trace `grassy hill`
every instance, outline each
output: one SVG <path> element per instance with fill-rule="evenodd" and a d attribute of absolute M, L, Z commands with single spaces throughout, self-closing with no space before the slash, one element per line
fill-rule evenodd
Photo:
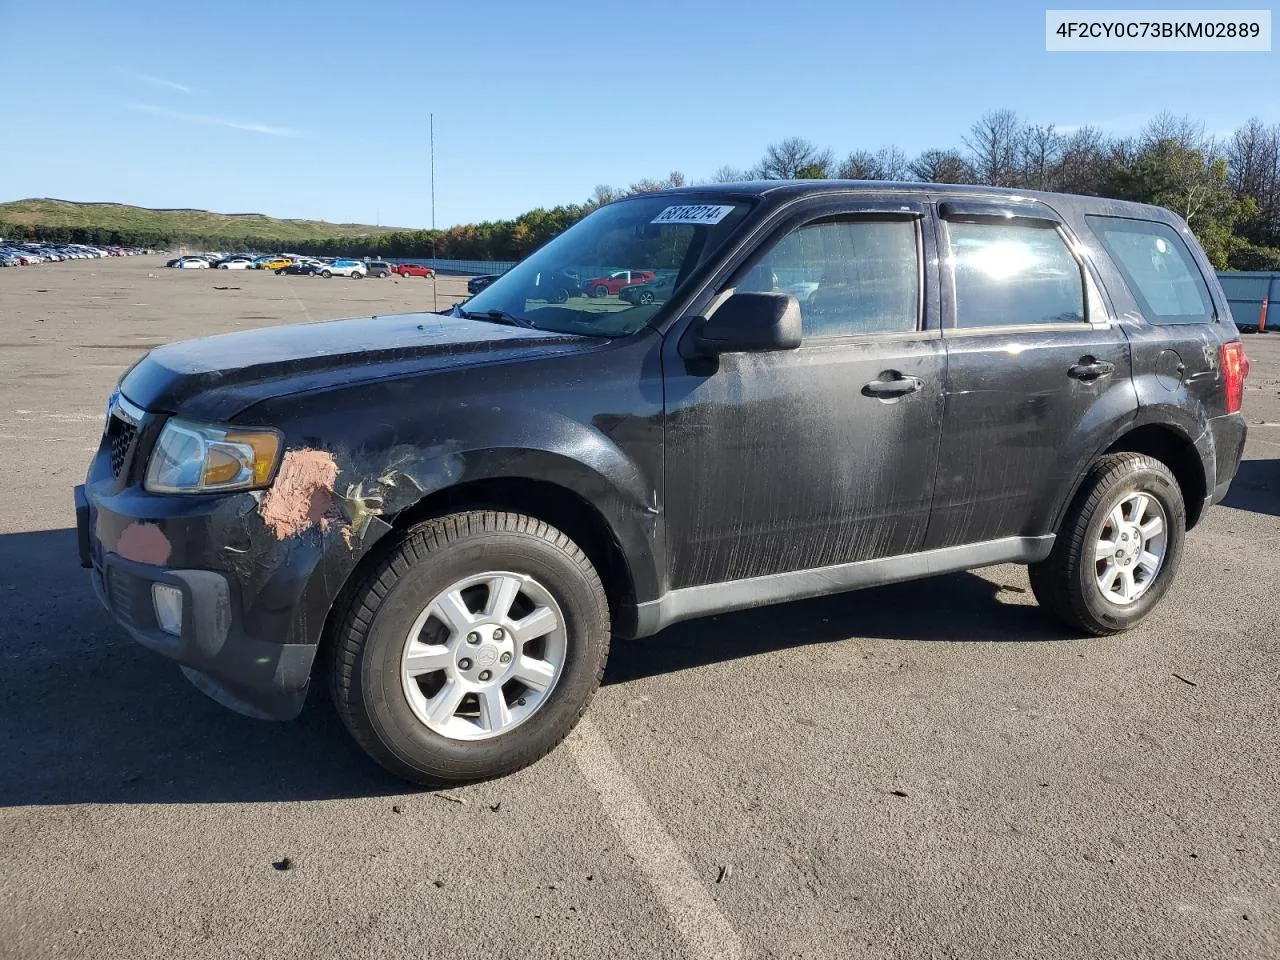
<path fill-rule="evenodd" d="M 114 203 L 85 203 L 43 198 L 0 203 L 0 222 L 23 226 L 80 228 L 184 236 L 236 239 L 249 236 L 286 244 L 319 238 L 366 237 L 392 233 L 405 228 L 356 224 L 338 224 L 321 221 L 278 219 L 259 214 L 225 214 L 193 209 L 152 209 Z"/>

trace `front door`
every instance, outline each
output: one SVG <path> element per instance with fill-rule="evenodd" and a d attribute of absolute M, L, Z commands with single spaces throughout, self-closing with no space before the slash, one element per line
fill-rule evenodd
<path fill-rule="evenodd" d="M 932 493 L 940 431 L 945 358 L 933 299 L 926 297 L 926 242 L 921 208 L 899 202 L 878 210 L 870 202 L 841 209 L 824 208 L 820 219 L 794 214 L 733 277 L 728 286 L 740 291 L 788 291 L 801 301 L 803 344 L 796 350 L 724 355 L 713 361 L 685 359 L 674 336 L 665 347 L 667 538 L 671 589 L 749 578 L 914 552 L 923 544 Z"/>

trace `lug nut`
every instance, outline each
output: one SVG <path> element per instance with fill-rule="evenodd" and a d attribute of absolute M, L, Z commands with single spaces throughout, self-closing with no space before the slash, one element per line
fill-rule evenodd
<path fill-rule="evenodd" d="M 500 657 L 500 662 L 504 664 L 511 662 L 512 657 L 510 653 L 503 653 Z"/>
<path fill-rule="evenodd" d="M 484 670 L 478 676 L 479 681 L 486 681 L 490 680 L 492 675 L 490 671 Z"/>
<path fill-rule="evenodd" d="M 473 645 L 478 644 L 480 639 L 478 633 L 474 632 L 467 633 L 466 640 L 467 643 Z"/>
<path fill-rule="evenodd" d="M 471 668 L 472 664 L 471 660 L 464 658 L 459 661 L 458 665 L 461 670 L 468 670 Z"/>
<path fill-rule="evenodd" d="M 495 640 L 501 640 L 505 637 L 505 632 L 502 628 L 498 627 L 493 632 L 493 636 Z"/>

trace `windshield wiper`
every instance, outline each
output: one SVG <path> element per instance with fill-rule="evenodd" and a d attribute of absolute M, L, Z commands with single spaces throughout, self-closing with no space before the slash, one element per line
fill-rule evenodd
<path fill-rule="evenodd" d="M 536 325 L 526 318 L 501 310 L 496 309 L 485 311 L 467 311 L 459 308 L 459 313 L 465 318 L 486 321 L 528 329 L 537 329 Z"/>

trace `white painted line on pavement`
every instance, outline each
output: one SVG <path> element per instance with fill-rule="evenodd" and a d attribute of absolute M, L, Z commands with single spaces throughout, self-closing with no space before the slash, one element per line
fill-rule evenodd
<path fill-rule="evenodd" d="M 743 948 L 735 931 L 640 793 L 590 719 L 587 715 L 567 741 L 585 778 L 600 797 L 605 812 L 618 836 L 644 873 L 658 900 L 669 915 L 690 949 L 688 956 L 719 960 L 737 960 L 743 956 Z"/>

